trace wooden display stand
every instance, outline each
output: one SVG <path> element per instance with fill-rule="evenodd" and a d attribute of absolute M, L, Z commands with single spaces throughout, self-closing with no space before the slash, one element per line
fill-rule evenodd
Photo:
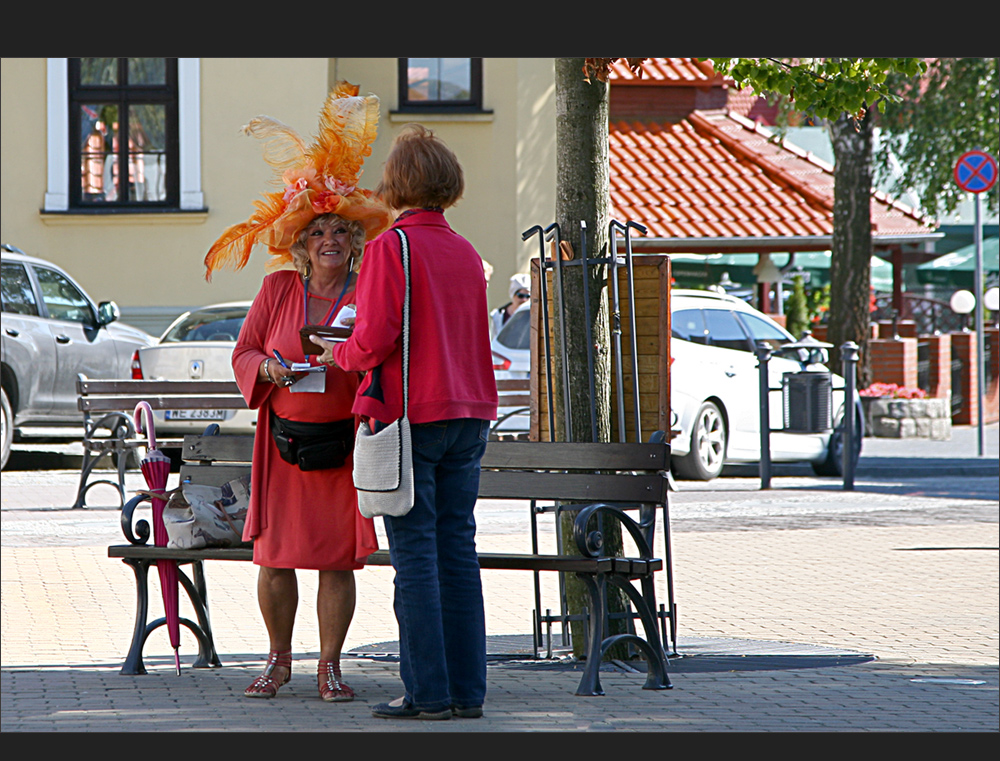
<path fill-rule="evenodd" d="M 634 255 L 632 259 L 633 287 L 636 310 L 636 343 L 641 441 L 647 441 L 654 431 L 665 431 L 670 439 L 670 261 L 667 255 Z M 534 441 L 549 441 L 548 398 L 542 312 L 541 308 L 531 308 L 530 439 Z M 631 312 L 626 266 L 617 267 L 620 320 L 626 441 L 635 441 L 632 365 Z M 611 359 L 611 441 L 618 441 L 618 398 L 614 351 L 614 336 L 611 332 L 607 349 Z M 554 329 L 558 319 L 553 304 L 555 288 L 554 273 L 549 269 L 547 283 L 550 344 L 554 355 L 560 348 Z M 541 298 L 539 259 L 533 258 L 530 265 L 533 300 Z M 565 267 L 563 277 L 580 277 L 579 267 Z M 610 272 L 606 293 L 610 305 L 611 291 Z M 609 310 L 610 330 L 613 330 L 614 317 Z M 554 378 L 555 389 L 561 378 Z M 587 379 L 572 379 L 585 384 Z"/>

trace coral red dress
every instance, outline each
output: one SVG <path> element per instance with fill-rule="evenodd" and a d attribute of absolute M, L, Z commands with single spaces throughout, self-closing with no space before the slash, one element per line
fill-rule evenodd
<path fill-rule="evenodd" d="M 379 548 L 373 522 L 359 514 L 352 478 L 352 457 L 340 468 L 304 472 L 281 458 L 271 436 L 270 415 L 272 408 L 279 417 L 308 422 L 326 422 L 354 418 L 351 409 L 359 383 L 359 375 L 328 367 L 323 393 L 292 393 L 289 389 L 258 381 L 259 365 L 277 349 L 288 363 L 305 361 L 298 332 L 304 323 L 304 285 L 297 272 L 282 269 L 267 276 L 246 318 L 233 353 L 234 376 L 250 408 L 259 410 L 254 446 L 250 503 L 243 539 L 254 541 L 254 563 L 266 567 L 326 570 L 362 569 L 367 556 Z M 340 305 L 353 303 L 353 289 L 340 298 Z"/>

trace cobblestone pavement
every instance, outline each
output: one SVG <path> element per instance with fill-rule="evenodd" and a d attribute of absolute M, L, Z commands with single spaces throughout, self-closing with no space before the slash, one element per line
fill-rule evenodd
<path fill-rule="evenodd" d="M 255 600 L 255 570 L 247 563 L 209 563 L 206 570 L 221 669 L 191 669 L 197 646 L 192 635 L 182 629 L 182 674 L 175 676 L 164 630 L 153 631 L 146 648 L 146 676 L 124 676 L 119 673 L 134 623 L 134 582 L 129 568 L 107 557 L 106 544 L 122 542 L 115 499 L 84 510 L 71 510 L 77 474 L 70 470 L 4 472 L 2 478 L 2 594 L 0 731 L 37 733 L 188 731 L 220 733 L 274 731 L 459 735 L 485 733 L 675 732 L 882 732 L 998 732 L 998 478 L 944 469 L 918 476 L 886 466 L 882 476 L 861 470 L 853 491 L 843 491 L 838 481 L 795 474 L 772 477 L 772 489 L 762 491 L 753 477 L 726 477 L 707 484 L 680 482 L 671 497 L 671 545 L 678 616 L 678 656 L 670 659 L 671 690 L 645 691 L 641 663 L 606 663 L 602 668 L 603 697 L 576 697 L 580 669 L 557 640 L 553 659 L 531 659 L 531 573 L 484 572 L 490 652 L 488 698 L 483 719 L 436 722 L 385 721 L 370 717 L 369 706 L 400 695 L 390 568 L 368 568 L 358 573 L 358 608 L 345 648 L 344 677 L 359 694 L 352 704 L 325 704 L 316 697 L 315 574 L 301 573 L 292 680 L 274 700 L 245 700 L 241 691 L 259 672 L 268 645 Z M 491 501 L 478 510 L 481 550 L 516 551 L 528 548 L 526 507 Z M 543 577 L 543 604 L 557 608 L 554 580 Z M 543 523 L 541 542 L 553 541 L 552 530 Z M 154 592 L 151 615 L 163 615 Z M 656 594 L 667 599 L 662 577 Z M 182 599 L 181 616 L 193 617 Z"/>

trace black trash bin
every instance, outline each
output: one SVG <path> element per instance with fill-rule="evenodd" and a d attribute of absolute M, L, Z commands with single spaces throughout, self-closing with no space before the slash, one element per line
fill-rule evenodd
<path fill-rule="evenodd" d="M 829 371 L 804 371 L 784 373 L 782 379 L 783 431 L 795 433 L 820 433 L 832 430 L 832 377 Z"/>

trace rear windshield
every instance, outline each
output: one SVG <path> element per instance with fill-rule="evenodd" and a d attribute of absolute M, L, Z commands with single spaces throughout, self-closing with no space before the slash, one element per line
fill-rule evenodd
<path fill-rule="evenodd" d="M 499 332 L 496 340 L 505 347 L 518 350 L 528 350 L 530 346 L 530 310 L 526 309 L 518 311 L 507 321 Z"/>
<path fill-rule="evenodd" d="M 233 307 L 194 312 L 171 328 L 160 340 L 164 343 L 176 342 L 219 341 L 236 341 L 247 312 L 247 307 Z"/>

